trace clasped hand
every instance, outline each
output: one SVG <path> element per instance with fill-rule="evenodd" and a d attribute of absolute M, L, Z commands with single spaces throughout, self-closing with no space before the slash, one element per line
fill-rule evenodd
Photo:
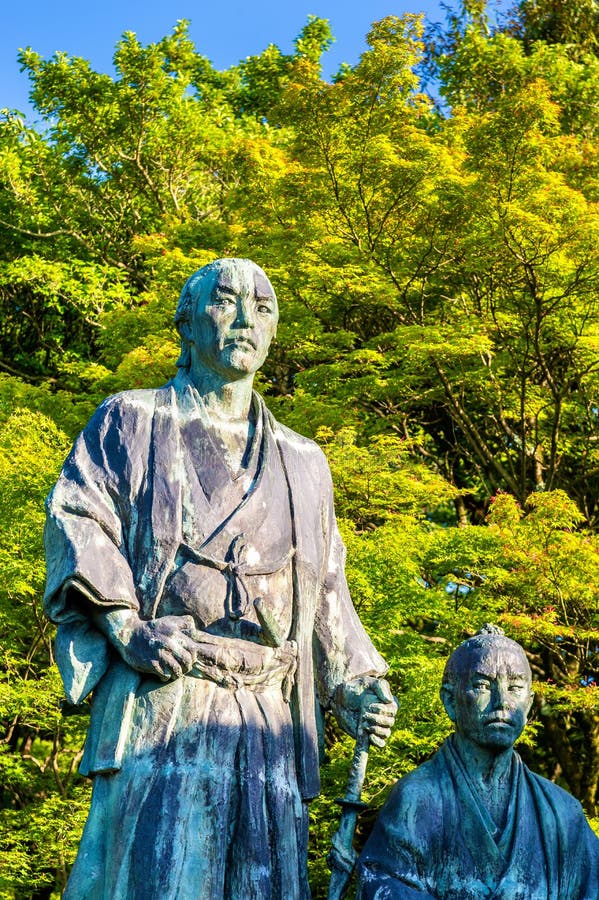
<path fill-rule="evenodd" d="M 197 632 L 193 618 L 189 615 L 168 615 L 152 620 L 141 620 L 135 611 L 119 609 L 97 614 L 95 618 L 96 623 L 105 634 L 127 664 L 137 671 L 152 674 L 164 682 L 180 677 L 190 670 L 197 658 L 199 647 L 195 636 Z"/>
<path fill-rule="evenodd" d="M 338 722 L 345 731 L 356 738 L 361 727 L 368 735 L 371 743 L 378 747 L 384 746 L 391 732 L 398 707 L 389 685 L 385 679 L 368 676 L 362 676 L 351 681 L 339 685 L 335 690 L 332 701 L 332 709 Z"/>

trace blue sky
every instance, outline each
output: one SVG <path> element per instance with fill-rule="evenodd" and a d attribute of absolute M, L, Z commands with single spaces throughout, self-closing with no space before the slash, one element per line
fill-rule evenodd
<path fill-rule="evenodd" d="M 115 44 L 124 30 L 134 31 L 144 43 L 155 41 L 170 32 L 178 19 L 190 19 L 190 33 L 199 52 L 209 57 L 217 68 L 224 69 L 236 63 L 243 57 L 261 52 L 270 43 L 276 43 L 285 53 L 292 50 L 294 40 L 310 13 L 330 20 L 336 41 L 326 58 L 324 72 L 326 78 L 338 69 L 341 62 L 355 63 L 365 48 L 364 38 L 371 22 L 392 14 L 399 15 L 405 12 L 425 12 L 432 21 L 443 21 L 444 15 L 438 0 L 289 0 L 138 0 L 105 0 L 85 4 L 79 0 L 6 0 L 0 20 L 0 107 L 16 108 L 30 115 L 28 78 L 20 72 L 16 57 L 19 48 L 29 46 L 47 58 L 58 50 L 89 59 L 97 70 L 112 73 L 111 59 Z"/>

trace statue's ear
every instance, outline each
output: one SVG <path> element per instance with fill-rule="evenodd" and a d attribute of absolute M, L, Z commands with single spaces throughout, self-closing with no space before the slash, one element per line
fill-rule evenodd
<path fill-rule="evenodd" d="M 530 694 L 530 700 L 527 709 L 527 714 L 526 712 L 527 717 L 529 716 L 531 708 L 532 708 L 534 702 L 535 696 L 534 692 L 531 689 Z"/>
<path fill-rule="evenodd" d="M 455 690 L 452 686 L 445 684 L 441 687 L 440 696 L 449 719 L 454 723 L 456 718 L 455 703 Z"/>
<path fill-rule="evenodd" d="M 189 343 L 193 342 L 192 341 L 192 332 L 191 325 L 190 321 L 186 319 L 181 319 L 177 324 L 178 329 L 181 339 Z"/>
<path fill-rule="evenodd" d="M 177 367 L 189 369 L 191 365 L 191 352 L 190 347 L 192 343 L 192 332 L 190 322 L 185 319 L 181 319 L 176 324 L 181 341 L 181 350 L 180 355 L 176 363 Z"/>

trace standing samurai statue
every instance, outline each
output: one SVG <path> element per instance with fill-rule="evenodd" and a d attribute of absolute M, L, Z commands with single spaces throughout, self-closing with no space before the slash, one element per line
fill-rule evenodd
<path fill-rule="evenodd" d="M 254 375 L 265 359 L 279 319 L 276 295 L 265 273 L 250 260 L 220 259 L 192 274 L 182 290 L 175 319 L 182 341 L 177 377 L 160 389 L 127 391 L 104 401 L 76 441 L 47 503 L 46 545 L 48 569 L 45 610 L 58 627 L 55 652 L 70 703 L 79 703 L 93 691 L 92 713 L 81 770 L 94 778 L 91 808 L 65 897 L 73 900 L 303 900 L 307 897 L 307 801 L 319 791 L 316 705 L 331 709 L 345 730 L 355 735 L 359 724 L 380 747 L 389 735 L 396 707 L 383 676 L 387 668 L 364 631 L 352 605 L 344 576 L 344 550 L 335 524 L 330 473 L 319 447 L 276 422 L 252 387 Z"/>

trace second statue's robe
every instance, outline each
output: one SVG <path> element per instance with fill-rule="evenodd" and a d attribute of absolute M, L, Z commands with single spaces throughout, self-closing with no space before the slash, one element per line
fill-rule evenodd
<path fill-rule="evenodd" d="M 358 896 L 361 900 L 574 900 L 599 900 L 599 841 L 590 828 L 578 801 L 556 785 L 530 771 L 513 751 L 509 806 L 505 828 L 498 829 L 481 801 L 456 749 L 453 738 L 449 738 L 431 760 L 397 782 L 380 814 L 359 861 L 360 885 Z"/>

